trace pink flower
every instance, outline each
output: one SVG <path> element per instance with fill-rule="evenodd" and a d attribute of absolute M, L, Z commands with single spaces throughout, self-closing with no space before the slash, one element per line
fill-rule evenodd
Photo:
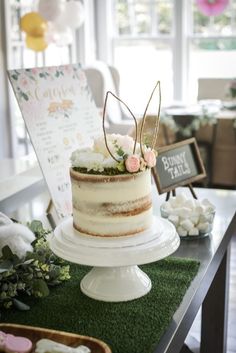
<path fill-rule="evenodd" d="M 144 155 L 144 159 L 146 162 L 148 167 L 152 168 L 153 167 L 156 165 L 156 156 L 154 151 L 153 150 L 149 150 L 145 152 Z"/>
<path fill-rule="evenodd" d="M 125 166 L 128 172 L 133 173 L 137 172 L 138 170 L 139 172 L 140 166 L 140 160 L 139 156 L 135 155 L 130 155 L 125 161 Z"/>
<path fill-rule="evenodd" d="M 23 76 L 22 76 L 20 80 L 20 84 L 23 88 L 27 88 L 29 82 L 28 81 L 27 77 Z"/>
<path fill-rule="evenodd" d="M 31 71 L 35 76 L 38 72 L 38 68 L 32 68 Z"/>

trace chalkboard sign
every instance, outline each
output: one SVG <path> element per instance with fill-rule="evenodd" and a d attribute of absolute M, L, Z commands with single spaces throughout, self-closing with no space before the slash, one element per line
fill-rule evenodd
<path fill-rule="evenodd" d="M 206 175 L 205 169 L 203 164 L 195 138 L 192 138 L 167 146 L 158 149 L 157 163 L 155 168 L 153 168 L 153 174 L 159 193 L 169 192 L 179 186 L 189 185 L 193 182 L 201 179 L 205 177 Z"/>

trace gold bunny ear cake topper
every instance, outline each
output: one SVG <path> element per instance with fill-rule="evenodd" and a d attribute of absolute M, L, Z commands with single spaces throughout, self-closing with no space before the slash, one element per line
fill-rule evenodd
<path fill-rule="evenodd" d="M 106 94 L 103 111 L 103 118 L 102 123 L 104 136 L 100 136 L 94 139 L 93 146 L 87 148 L 75 150 L 71 156 L 72 169 L 81 173 L 91 174 L 116 175 L 128 173 L 133 173 L 142 172 L 155 166 L 156 162 L 157 152 L 153 149 L 156 143 L 159 127 L 161 99 L 160 82 L 158 81 L 152 91 L 144 112 L 142 121 L 141 122 L 140 139 L 139 143 L 137 142 L 138 138 L 138 126 L 136 118 L 126 103 L 109 90 Z M 128 135 L 112 134 L 106 134 L 105 123 L 106 111 L 108 99 L 111 96 L 114 100 L 114 98 L 124 105 L 134 120 L 135 124 L 135 139 Z M 151 145 L 143 142 L 144 127 L 149 106 L 157 89 L 159 93 L 158 101 L 157 119 L 155 119 L 155 125 L 154 134 L 150 134 L 153 139 Z"/>
<path fill-rule="evenodd" d="M 108 145 L 106 131 L 105 127 L 106 109 L 109 94 L 111 94 L 111 95 L 125 106 L 133 118 L 135 123 L 135 139 L 133 151 L 133 154 L 135 154 L 136 147 L 137 141 L 137 136 L 138 138 L 137 131 L 137 121 L 134 115 L 130 109 L 125 102 L 123 102 L 120 98 L 110 91 L 107 91 L 106 95 L 105 100 L 103 111 L 103 123 L 102 121 L 104 136 L 105 144 L 108 151 L 111 156 L 115 161 L 120 162 L 112 153 Z"/>
<path fill-rule="evenodd" d="M 158 88 L 159 97 L 158 102 L 158 110 L 157 117 L 155 125 L 154 135 L 152 144 L 150 144 L 151 149 L 154 149 L 155 145 L 157 141 L 158 133 L 159 129 L 160 117 L 161 99 L 161 90 L 160 81 L 157 81 L 157 82 L 152 92 L 145 109 L 142 120 L 140 132 L 140 147 L 142 156 L 144 155 L 143 150 L 143 138 L 144 132 L 143 134 L 146 118 L 147 112 L 150 104 L 153 98 L 155 92 Z"/>
<path fill-rule="evenodd" d="M 154 152 L 154 148 L 157 141 L 158 132 L 159 128 L 160 117 L 161 99 L 161 92 L 160 81 L 157 82 L 151 94 L 145 109 L 142 120 L 140 132 L 140 150 L 142 159 L 140 164 L 143 165 L 145 162 L 148 167 L 152 167 L 154 162 L 150 162 L 150 159 L 154 160 L 153 153 L 155 153 L 155 160 L 156 158 L 156 152 Z M 154 94 L 157 89 L 159 93 L 157 118 L 155 123 L 155 127 L 153 139 L 152 143 L 151 143 L 149 151 L 144 151 L 143 137 L 144 133 L 144 129 L 146 118 L 147 112 L 150 104 L 153 98 Z M 126 160 L 131 157 L 135 157 L 135 154 L 138 136 L 138 127 L 137 120 L 132 112 L 126 103 L 121 100 L 120 98 L 110 91 L 109 90 L 106 94 L 103 111 L 103 119 L 102 123 L 103 125 L 104 139 L 107 150 L 112 158 L 119 163 L 121 161 L 115 157 L 112 153 L 108 145 L 106 132 L 105 125 L 106 111 L 107 103 L 109 95 L 111 95 L 126 107 L 129 112 L 133 118 L 135 123 L 135 138 L 133 152 L 133 156 L 128 156 Z M 127 168 L 128 163 L 125 163 L 127 171 L 129 171 L 129 167 Z M 145 157 L 146 154 L 146 159 Z"/>

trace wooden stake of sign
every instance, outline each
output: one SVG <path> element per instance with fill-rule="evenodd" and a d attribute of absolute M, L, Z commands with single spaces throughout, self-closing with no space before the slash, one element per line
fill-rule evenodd
<path fill-rule="evenodd" d="M 175 197 L 175 188 L 182 186 L 188 186 L 193 197 L 197 199 L 196 193 L 194 191 L 192 185 L 193 182 L 200 180 L 206 177 L 206 173 L 195 138 L 192 138 L 158 149 L 158 154 L 156 167 L 153 168 L 152 172 L 155 183 L 160 194 L 167 192 L 167 201 L 170 196 L 170 191 Z"/>

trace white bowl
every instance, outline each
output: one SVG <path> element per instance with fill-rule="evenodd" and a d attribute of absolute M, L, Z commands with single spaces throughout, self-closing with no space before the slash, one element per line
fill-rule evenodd
<path fill-rule="evenodd" d="M 173 223 L 179 236 L 183 239 L 188 239 L 186 240 L 203 238 L 207 236 L 211 233 L 213 226 L 214 218 L 215 214 L 215 210 L 210 212 L 204 212 L 200 215 L 199 220 L 193 225 L 199 230 L 199 234 L 197 235 L 189 235 L 187 231 L 186 230 L 187 234 L 185 235 L 181 234 L 178 230 L 178 228 L 183 220 L 187 220 L 190 218 L 185 218 L 179 217 L 180 221 L 177 225 L 169 219 L 170 214 L 169 214 L 163 206 L 164 204 L 160 206 L 160 212 L 162 217 L 167 219 L 172 223 Z"/>

